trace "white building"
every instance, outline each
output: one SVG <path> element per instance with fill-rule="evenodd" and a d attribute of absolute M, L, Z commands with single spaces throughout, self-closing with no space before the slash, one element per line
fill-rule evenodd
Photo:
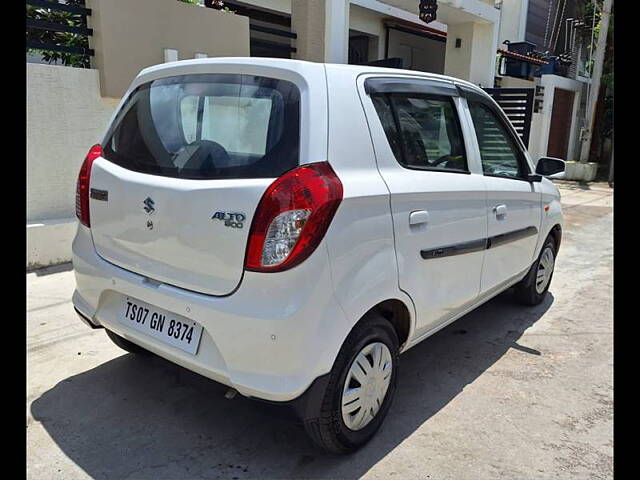
<path fill-rule="evenodd" d="M 338 63 L 364 63 L 392 58 L 401 59 L 405 68 L 441 73 L 466 79 L 483 86 L 493 87 L 495 56 L 499 35 L 500 13 L 492 0 L 438 0 L 437 19 L 427 24 L 418 18 L 420 0 L 228 0 L 226 6 L 250 17 L 252 25 L 281 29 L 290 29 L 298 35 L 294 43 L 297 52 L 287 52 L 277 48 L 269 48 L 268 43 L 282 38 L 255 30 L 251 30 L 252 56 L 277 56 Z"/>

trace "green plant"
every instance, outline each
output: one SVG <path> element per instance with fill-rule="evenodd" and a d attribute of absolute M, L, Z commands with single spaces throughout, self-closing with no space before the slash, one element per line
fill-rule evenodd
<path fill-rule="evenodd" d="M 229 13 L 234 14 L 235 12 L 228 7 L 224 5 L 224 1 L 220 0 L 177 0 L 184 3 L 196 5 L 203 6 L 221 11 L 225 13 Z"/>
<path fill-rule="evenodd" d="M 599 92 L 596 105 L 596 114 L 593 127 L 593 137 L 590 152 L 590 161 L 599 162 L 598 180 L 605 180 L 608 176 L 610 157 L 604 153 L 605 139 L 612 139 L 614 134 L 613 113 L 614 87 L 614 14 L 612 10 L 609 20 L 609 24 Z M 594 17 L 594 1 L 596 5 L 592 47 L 595 51 L 597 41 L 601 31 L 601 15 L 604 0 L 588 0 L 583 2 L 580 13 L 588 24 L 592 25 Z M 586 68 L 590 74 L 593 68 L 593 58 Z M 586 41 L 591 42 L 590 35 Z"/>
<path fill-rule="evenodd" d="M 221 11 L 221 12 L 234 14 L 235 12 L 228 7 L 223 4 L 225 3 L 221 0 L 204 0 L 204 6 L 203 4 L 203 0 L 178 0 L 178 1 L 195 5 L 203 6 Z"/>
<path fill-rule="evenodd" d="M 48 44 L 76 47 L 89 48 L 88 40 L 86 36 L 73 33 L 49 31 L 27 27 L 26 31 L 27 41 Z M 27 5 L 27 18 L 78 27 L 86 27 L 86 21 L 83 15 Z M 43 60 L 48 63 L 55 63 L 59 61 L 66 66 L 90 68 L 90 60 L 88 55 L 60 52 L 49 50 L 28 48 L 27 53 L 41 53 Z M 66 5 L 84 6 L 84 0 L 66 0 Z"/>

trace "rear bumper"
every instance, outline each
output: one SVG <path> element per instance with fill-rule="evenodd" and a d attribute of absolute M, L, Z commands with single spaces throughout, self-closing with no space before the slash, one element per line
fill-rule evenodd
<path fill-rule="evenodd" d="M 81 320 L 84 323 L 88 326 L 93 329 L 98 329 L 105 328 L 101 325 L 97 324 L 95 324 L 87 317 L 76 308 L 74 307 L 75 310 Z"/>
<path fill-rule="evenodd" d="M 334 296 L 326 248 L 323 244 L 301 265 L 285 272 L 265 273 L 245 272 L 240 286 L 233 295 L 222 297 L 209 296 L 158 283 L 109 263 L 96 254 L 89 228 L 79 225 L 73 244 L 73 260 L 76 282 L 73 303 L 83 320 L 94 328 L 104 327 L 170 361 L 235 389 L 243 395 L 273 402 L 288 402 L 300 399 L 292 404 L 298 412 L 307 409 L 309 391 L 315 396 L 324 382 L 318 379 L 330 371 L 341 345 L 349 330 L 349 325 Z M 120 322 L 123 296 L 129 296 L 197 321 L 204 329 L 197 354 L 192 355 L 165 344 Z"/>

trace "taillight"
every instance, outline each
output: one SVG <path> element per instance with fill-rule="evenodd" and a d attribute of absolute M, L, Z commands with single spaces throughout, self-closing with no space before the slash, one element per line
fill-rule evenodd
<path fill-rule="evenodd" d="M 82 165 L 78 176 L 76 192 L 76 216 L 83 225 L 90 227 L 89 198 L 89 188 L 92 164 L 94 160 L 102 155 L 102 149 L 100 145 L 93 145 L 87 154 Z"/>
<path fill-rule="evenodd" d="M 245 266 L 247 270 L 262 272 L 273 272 L 286 270 L 302 262 L 313 252 L 322 239 L 343 197 L 343 190 L 341 182 L 329 164 L 325 162 L 319 162 L 302 166 L 288 172 L 274 181 L 266 190 L 258 206 L 250 228 Z"/>

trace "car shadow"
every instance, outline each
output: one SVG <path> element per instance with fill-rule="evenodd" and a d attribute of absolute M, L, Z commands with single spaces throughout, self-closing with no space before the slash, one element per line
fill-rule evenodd
<path fill-rule="evenodd" d="M 592 190 L 588 182 L 580 181 L 562 180 L 554 183 L 558 184 L 567 189 L 576 190 L 576 189 L 583 190 Z"/>
<path fill-rule="evenodd" d="M 340 456 L 321 453 L 307 438 L 301 426 L 291 421 L 283 421 L 273 407 L 238 396 L 231 401 L 224 397 L 227 388 L 157 357 L 145 357 L 127 354 L 78 375 L 65 379 L 33 401 L 30 412 L 65 454 L 92 478 L 133 478 L 137 479 L 182 478 L 359 478 L 447 404 L 512 348 L 537 356 L 543 353 L 517 343 L 523 332 L 541 318 L 554 302 L 550 292 L 543 303 L 535 307 L 524 308 L 516 303 L 511 292 L 505 292 L 442 330 L 402 355 L 398 390 L 389 414 L 380 430 L 371 442 L 352 455 Z"/>
<path fill-rule="evenodd" d="M 26 272 L 28 274 L 32 273 L 39 277 L 54 274 L 65 272 L 73 270 L 73 266 L 71 262 L 64 263 L 45 267 L 32 268 L 28 268 Z"/>

